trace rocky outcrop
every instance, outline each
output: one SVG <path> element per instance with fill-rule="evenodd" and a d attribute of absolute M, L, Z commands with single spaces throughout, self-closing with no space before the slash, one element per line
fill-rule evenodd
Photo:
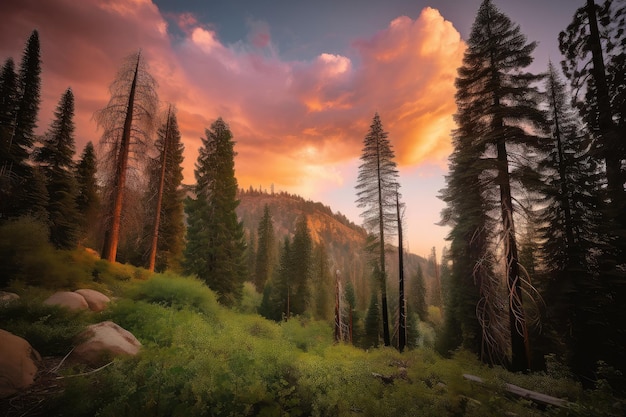
<path fill-rule="evenodd" d="M 80 333 L 77 337 L 77 345 L 72 353 L 72 358 L 77 361 L 94 367 L 104 365 L 112 356 L 125 355 L 136 355 L 139 351 L 141 347 L 141 343 L 136 339 L 134 335 L 111 321 L 107 321 L 88 326 L 86 330 Z"/>
<path fill-rule="evenodd" d="M 90 289 L 79 289 L 74 292 L 81 295 L 86 301 L 90 310 L 97 312 L 99 312 L 105 309 L 110 300 L 107 296 L 98 291 Z"/>
<path fill-rule="evenodd" d="M 43 304 L 52 305 L 57 305 L 68 308 L 74 310 L 86 310 L 90 308 L 85 298 L 80 294 L 73 292 L 64 291 L 55 293 L 45 300 Z"/>
<path fill-rule="evenodd" d="M 17 300 L 19 300 L 19 295 L 11 292 L 0 291 L 0 307 L 8 305 Z"/>
<path fill-rule="evenodd" d="M 16 393 L 28 387 L 33 383 L 37 369 L 37 362 L 42 361 L 39 353 L 24 339 L 4 330 L 0 330 L 0 399 Z"/>

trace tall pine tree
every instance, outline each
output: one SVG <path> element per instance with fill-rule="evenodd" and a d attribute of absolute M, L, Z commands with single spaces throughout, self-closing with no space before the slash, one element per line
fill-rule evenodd
<path fill-rule="evenodd" d="M 0 175 L 5 185 L 0 189 L 0 219 L 34 212 L 30 203 L 31 195 L 41 191 L 37 185 L 37 179 L 29 163 L 30 154 L 34 144 L 40 100 L 41 78 L 41 70 L 40 47 L 38 32 L 34 30 L 28 40 L 21 61 L 17 82 L 15 108 L 13 114 L 10 108 L 2 110 L 8 117 L 14 115 L 14 120 L 12 124 L 3 126 L 2 144 L 0 148 L 2 152 L 0 164 Z M 3 67 L 3 89 L 6 95 L 3 99 L 11 105 L 12 76 L 9 62 Z"/>
<path fill-rule="evenodd" d="M 96 176 L 97 172 L 97 161 L 94 147 L 92 142 L 88 142 L 85 147 L 79 161 L 76 166 L 75 176 L 77 184 L 77 191 L 76 202 L 79 215 L 80 239 L 90 245 L 95 245 L 94 227 L 97 223 L 100 206 L 100 199 L 97 180 Z"/>
<path fill-rule="evenodd" d="M 272 217 L 269 206 L 266 204 L 264 207 L 263 215 L 259 223 L 257 231 L 257 246 L 255 267 L 254 282 L 257 292 L 262 292 L 265 285 L 272 276 L 273 271 L 276 260 L 276 241 Z"/>
<path fill-rule="evenodd" d="M 184 246 L 184 220 L 183 191 L 181 187 L 183 174 L 184 146 L 182 142 L 175 111 L 170 105 L 164 121 L 158 129 L 155 145 L 160 157 L 149 161 L 147 197 L 148 209 L 147 224 L 149 239 L 148 269 L 161 272 L 167 269 L 179 270 Z"/>
<path fill-rule="evenodd" d="M 481 150 L 480 160 L 473 162 L 482 165 L 476 177 L 492 197 L 497 196 L 497 205 L 483 206 L 485 211 L 492 214 L 499 212 L 500 236 L 504 258 L 509 310 L 509 328 L 511 352 L 510 366 L 514 371 L 530 368 L 530 349 L 523 302 L 522 284 L 525 279 L 520 270 L 515 224 L 515 208 L 513 204 L 515 189 L 532 183 L 537 184 L 537 177 L 533 170 L 532 154 L 540 151 L 540 143 L 545 127 L 545 117 L 539 106 L 541 96 L 535 84 L 541 78 L 524 70 L 532 61 L 531 54 L 537 44 L 527 42 L 519 27 L 495 7 L 490 0 L 486 0 L 481 4 L 471 31 L 462 66 L 458 69 L 456 101 L 464 114 L 456 120 L 461 124 L 467 123 L 473 137 L 464 139 L 474 142 L 471 146 Z M 517 157 L 526 154 L 526 158 Z"/>
<path fill-rule="evenodd" d="M 34 154 L 34 159 L 39 165 L 45 177 L 48 196 L 47 210 L 50 223 L 50 240 L 58 249 L 71 249 L 75 247 L 78 241 L 79 231 L 78 212 L 76 203 L 77 193 L 77 186 L 74 174 L 74 164 L 73 159 L 75 152 L 74 127 L 74 98 L 72 90 L 68 88 L 62 96 L 55 112 L 55 117 L 48 131 L 42 139 L 42 145 Z"/>
<path fill-rule="evenodd" d="M 196 198 L 187 200 L 186 211 L 188 219 L 187 245 L 185 251 L 185 268 L 187 273 L 194 274 L 205 281 L 209 287 L 216 292 L 221 303 L 230 306 L 234 305 L 241 299 L 244 281 L 247 275 L 245 267 L 245 238 L 242 224 L 238 220 L 235 210 L 240 202 L 236 198 L 238 187 L 234 169 L 234 160 L 235 154 L 233 137 L 228 125 L 219 117 L 206 131 L 206 135 L 203 139 L 195 169 L 196 184 L 195 188 Z"/>
<path fill-rule="evenodd" d="M 361 157 L 362 164 L 360 165 L 356 188 L 357 192 L 357 206 L 364 209 L 362 215 L 364 222 L 364 226 L 373 239 L 372 246 L 377 251 L 377 268 L 381 297 L 383 336 L 385 346 L 389 346 L 391 342 L 390 338 L 387 296 L 387 271 L 385 263 L 386 242 L 394 232 L 396 217 L 396 195 L 399 185 L 394 153 L 391 145 L 383 128 L 379 115 L 375 114 L 369 131 L 364 140 L 364 146 Z"/>

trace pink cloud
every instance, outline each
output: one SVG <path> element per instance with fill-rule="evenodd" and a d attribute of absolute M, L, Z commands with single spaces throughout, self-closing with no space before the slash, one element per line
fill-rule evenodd
<path fill-rule="evenodd" d="M 19 63 L 24 43 L 33 29 L 40 30 L 43 66 L 42 101 L 39 127 L 46 130 L 59 97 L 71 85 L 76 97 L 77 148 L 79 152 L 88 140 L 97 142 L 100 134 L 90 116 L 108 102 L 108 88 L 123 57 L 140 48 L 145 52 L 152 73 L 159 83 L 159 98 L 177 105 L 181 130 L 186 147 L 185 182 L 193 182 L 193 167 L 204 131 L 219 116 L 229 123 L 237 144 L 237 175 L 241 186 L 275 183 L 294 190 L 316 181 L 342 182 L 332 166 L 358 158 L 372 115 L 378 110 L 402 165 L 412 165 L 426 162 L 443 163 L 450 149 L 449 134 L 453 127 L 451 115 L 455 110 L 453 81 L 465 50 L 459 34 L 435 9 L 425 8 L 416 20 L 400 16 L 382 30 L 368 38 L 354 40 L 353 49 L 340 54 L 321 53 L 307 61 L 285 61 L 273 49 L 269 28 L 266 24 L 250 24 L 249 44 L 225 45 L 209 24 L 200 24 L 193 15 L 179 15 L 176 22 L 187 35 L 183 42 L 172 42 L 166 32 L 166 20 L 155 5 L 148 0 L 115 0 L 51 1 L 23 0 L 19 2 L 0 2 L 0 14 L 8 17 L 0 28 L 0 60 L 12 56 Z"/>

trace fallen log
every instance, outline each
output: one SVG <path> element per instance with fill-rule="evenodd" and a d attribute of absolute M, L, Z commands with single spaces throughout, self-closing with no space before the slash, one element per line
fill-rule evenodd
<path fill-rule="evenodd" d="M 505 390 L 520 397 L 534 401 L 542 404 L 560 407 L 569 407 L 570 403 L 566 400 L 526 389 L 513 384 L 506 383 L 504 384 Z M 484 380 L 480 377 L 469 374 L 463 374 L 464 378 L 473 382 L 484 384 Z"/>

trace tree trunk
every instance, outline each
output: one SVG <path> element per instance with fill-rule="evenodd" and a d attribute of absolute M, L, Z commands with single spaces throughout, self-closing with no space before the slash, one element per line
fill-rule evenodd
<path fill-rule="evenodd" d="M 170 125 L 171 105 L 168 109 L 167 120 L 162 151 L 160 161 L 161 167 L 159 187 L 157 199 L 151 247 L 149 258 L 149 263 L 148 270 L 153 273 L 155 266 L 160 224 L 160 218 L 163 194 L 165 178 L 166 166 L 168 154 L 169 140 L 170 142 L 169 131 Z"/>
<path fill-rule="evenodd" d="M 115 262 L 118 244 L 122 209 L 125 190 L 126 177 L 128 165 L 128 161 L 135 95 L 139 66 L 140 54 L 138 54 L 136 66 L 130 91 L 120 146 L 116 164 L 116 169 L 113 188 L 114 196 L 111 224 L 105 240 L 105 246 L 103 250 L 103 257 L 110 262 Z"/>
<path fill-rule="evenodd" d="M 620 215 L 624 202 L 624 188 L 621 176 L 621 162 L 618 150 L 618 133 L 612 118 L 613 114 L 610 101 L 606 72 L 596 14 L 594 0 L 587 0 L 586 6 L 590 30 L 588 47 L 592 54 L 593 68 L 591 72 L 596 86 L 598 111 L 598 118 L 600 133 L 602 137 L 602 155 L 605 161 L 606 167 L 607 187 L 610 195 L 611 203 L 615 209 L 616 215 Z"/>
<path fill-rule="evenodd" d="M 387 303 L 386 284 L 385 252 L 384 225 L 384 216 L 382 190 L 380 159 L 380 153 L 379 144 L 377 144 L 377 162 L 378 192 L 379 202 L 378 200 L 379 210 L 380 258 L 380 275 L 381 297 L 383 325 L 383 330 L 384 346 L 390 346 L 390 337 L 388 313 Z"/>
<path fill-rule="evenodd" d="M 398 193 L 396 191 L 396 204 L 397 212 L 398 234 L 399 270 L 399 325 L 398 348 L 402 353 L 406 345 L 406 320 L 405 305 L 404 282 L 403 246 L 403 239 L 400 206 Z"/>
<path fill-rule="evenodd" d="M 523 306 L 518 252 L 515 235 L 511 189 L 508 168 L 508 157 L 505 142 L 502 138 L 497 145 L 498 173 L 500 188 L 501 209 L 504 247 L 505 251 L 506 265 L 507 286 L 509 293 L 509 321 L 511 337 L 511 348 L 512 352 L 511 367 L 513 371 L 520 371 L 530 368 L 529 342 Z"/>

